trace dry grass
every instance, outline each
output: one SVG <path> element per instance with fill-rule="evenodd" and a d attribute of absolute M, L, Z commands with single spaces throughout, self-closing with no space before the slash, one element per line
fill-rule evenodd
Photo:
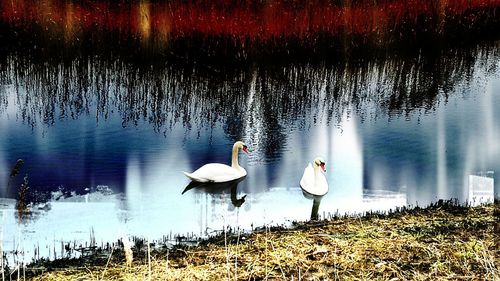
<path fill-rule="evenodd" d="M 252 233 L 237 243 L 236 237 L 228 238 L 226 247 L 224 236 L 194 248 L 172 250 L 168 253 L 157 253 L 151 256 L 150 263 L 146 258 L 134 261 L 133 266 L 127 266 L 124 260 L 117 260 L 106 266 L 94 266 L 54 270 L 33 278 L 36 280 L 310 280 L 438 280 L 442 279 L 463 280 L 500 280 L 499 249 L 495 242 L 499 240 L 498 225 L 498 204 L 471 208 L 462 207 L 449 204 L 442 204 L 423 209 L 410 210 L 387 215 L 370 215 L 362 217 L 337 218 L 332 220 L 298 224 L 288 229 L 265 229 Z M 228 257 L 233 265 L 237 258 L 237 267 L 227 267 Z"/>

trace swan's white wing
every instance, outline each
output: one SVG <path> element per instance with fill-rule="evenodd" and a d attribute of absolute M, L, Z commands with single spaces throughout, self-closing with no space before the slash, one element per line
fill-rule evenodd
<path fill-rule="evenodd" d="M 306 167 L 304 171 L 303 175 L 300 181 L 300 186 L 305 190 L 309 192 L 309 190 L 314 184 L 314 171 L 312 166 L 310 162 Z"/>
<path fill-rule="evenodd" d="M 315 185 L 315 189 L 316 195 L 321 196 L 326 195 L 324 194 L 328 193 L 329 188 L 328 183 L 326 177 L 322 172 L 320 175 L 320 176 L 317 177 Z"/>
<path fill-rule="evenodd" d="M 201 182 L 224 182 L 234 180 L 242 177 L 246 175 L 246 172 L 243 168 L 242 171 L 238 170 L 227 165 L 216 163 L 211 163 L 203 166 L 198 169 L 192 173 L 188 173 L 184 172 L 187 177 L 194 181 Z"/>

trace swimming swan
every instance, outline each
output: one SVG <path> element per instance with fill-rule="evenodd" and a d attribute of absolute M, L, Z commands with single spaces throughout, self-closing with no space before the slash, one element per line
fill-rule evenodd
<path fill-rule="evenodd" d="M 187 177 L 193 181 L 198 182 L 226 182 L 238 179 L 247 175 L 246 170 L 238 164 L 238 153 L 240 149 L 248 154 L 248 149 L 246 145 L 242 141 L 238 141 L 233 144 L 231 166 L 223 164 L 217 163 L 212 163 L 206 164 L 201 167 L 195 171 L 191 173 L 183 172 Z"/>

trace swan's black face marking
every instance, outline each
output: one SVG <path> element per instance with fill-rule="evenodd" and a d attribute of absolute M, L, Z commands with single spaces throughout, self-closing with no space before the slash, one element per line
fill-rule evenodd
<path fill-rule="evenodd" d="M 321 159 L 316 159 L 315 162 L 315 164 L 321 168 L 323 172 L 326 172 L 326 166 L 325 168 L 326 163 Z"/>
<path fill-rule="evenodd" d="M 244 144 L 242 150 L 246 153 L 248 154 L 249 153 L 248 149 L 249 148 L 245 145 Z"/>
<path fill-rule="evenodd" d="M 321 162 L 320 166 L 324 173 L 325 171 L 326 173 L 326 169 L 325 164 L 324 162 Z"/>

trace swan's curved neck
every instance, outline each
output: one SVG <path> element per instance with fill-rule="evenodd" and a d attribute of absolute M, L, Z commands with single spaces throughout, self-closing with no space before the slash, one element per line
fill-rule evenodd
<path fill-rule="evenodd" d="M 321 173 L 321 171 L 320 166 L 319 166 L 314 163 L 313 164 L 314 174 L 315 180 Z"/>
<path fill-rule="evenodd" d="M 237 146 L 233 146 L 232 153 L 232 159 L 231 164 L 232 168 L 238 169 L 240 167 L 238 161 L 238 150 L 239 150 Z"/>

